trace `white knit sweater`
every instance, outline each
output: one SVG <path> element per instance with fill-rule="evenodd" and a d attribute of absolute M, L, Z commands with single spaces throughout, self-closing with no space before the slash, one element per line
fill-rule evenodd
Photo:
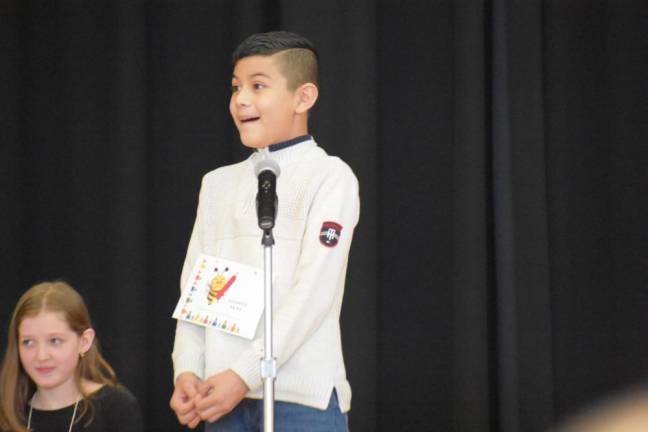
<path fill-rule="evenodd" d="M 329 156 L 314 141 L 310 140 L 270 153 L 280 166 L 281 174 L 277 180 L 278 212 L 274 231 L 273 265 L 274 275 L 273 353 L 277 360 L 276 399 L 322 409 L 326 409 L 333 387 L 337 391 L 341 409 L 344 413 L 350 409 L 351 391 L 346 375 L 341 346 L 339 319 L 344 290 L 346 270 L 353 231 L 359 216 L 359 200 L 357 180 L 350 168 L 340 158 Z M 263 250 L 261 244 L 261 231 L 257 225 L 255 200 L 257 189 L 257 180 L 253 168 L 260 155 L 257 151 L 245 161 L 214 170 L 203 177 L 196 219 L 181 276 L 181 287 L 185 287 L 187 279 L 199 254 L 203 253 L 257 267 L 263 269 Z M 254 340 L 250 341 L 236 336 L 180 321 L 177 325 L 173 356 L 175 377 L 188 370 L 204 378 L 228 369 L 235 371 L 251 389 L 247 396 L 259 399 L 263 398 L 260 360 L 263 355 L 263 319 L 261 319 Z M 334 222 L 342 226 L 338 243 L 334 246 L 322 244 L 320 234 L 324 222 Z"/>

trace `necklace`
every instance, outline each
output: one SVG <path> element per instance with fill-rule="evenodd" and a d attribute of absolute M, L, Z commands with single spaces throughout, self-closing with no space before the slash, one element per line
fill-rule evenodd
<path fill-rule="evenodd" d="M 30 408 L 28 417 L 27 428 L 28 429 L 30 430 L 33 407 L 33 403 L 35 398 L 36 393 L 34 393 L 30 402 Z M 69 427 L 68 432 L 71 432 L 74 422 L 80 398 L 78 398 L 75 403 L 71 421 Z"/>

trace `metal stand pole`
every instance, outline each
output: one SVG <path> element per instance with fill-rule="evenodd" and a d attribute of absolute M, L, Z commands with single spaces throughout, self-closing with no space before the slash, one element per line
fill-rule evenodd
<path fill-rule="evenodd" d="M 274 244 L 274 240 L 271 229 L 265 229 L 263 232 L 262 244 L 264 248 L 264 336 L 264 356 L 261 360 L 261 373 L 264 383 L 264 423 L 263 432 L 274 432 L 274 382 L 277 374 L 276 367 L 276 360 L 273 356 L 272 309 L 272 247 Z"/>

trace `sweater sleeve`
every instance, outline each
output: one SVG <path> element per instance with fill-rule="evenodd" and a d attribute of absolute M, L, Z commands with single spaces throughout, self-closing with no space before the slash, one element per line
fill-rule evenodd
<path fill-rule="evenodd" d="M 353 232 L 359 217 L 359 201 L 358 182 L 350 168 L 340 161 L 324 180 L 316 191 L 309 210 L 299 259 L 292 287 L 275 310 L 273 315 L 274 341 L 273 353 L 279 369 L 317 330 L 322 321 L 332 310 L 337 301 L 341 301 L 346 274 L 346 270 Z M 263 337 L 253 341 L 252 346 L 240 356 L 232 368 L 246 383 L 252 391 L 262 384 L 259 367 L 259 353 L 263 353 Z M 326 222 L 333 222 L 328 226 L 337 227 L 339 238 L 327 244 L 320 239 L 322 230 Z M 339 343 L 338 339 L 330 343 Z"/>
<path fill-rule="evenodd" d="M 178 319 L 177 323 L 172 357 L 174 369 L 174 383 L 180 373 L 187 372 L 191 372 L 203 379 L 204 369 L 205 331 L 204 327 L 195 325 Z M 201 199 L 199 199 L 197 214 L 190 240 L 180 279 L 181 282 L 180 289 L 184 289 L 193 267 L 201 251 L 200 241 L 203 229 L 203 225 L 201 213 Z"/>

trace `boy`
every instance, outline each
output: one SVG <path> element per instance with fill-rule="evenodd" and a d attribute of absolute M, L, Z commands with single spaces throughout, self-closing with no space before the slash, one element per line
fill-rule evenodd
<path fill-rule="evenodd" d="M 358 183 L 350 168 L 338 158 L 328 156 L 308 133 L 308 114 L 318 98 L 318 57 L 313 45 L 306 39 L 293 33 L 282 31 L 251 35 L 233 53 L 233 72 L 230 111 L 243 145 L 257 150 L 247 160 L 212 171 L 203 178 L 196 219 L 181 277 L 183 289 L 197 257 L 202 253 L 263 269 L 262 232 L 257 226 L 255 203 L 257 181 L 253 166 L 265 153 L 280 165 L 281 175 L 277 180 L 278 212 L 273 232 L 276 243 L 273 250 L 274 272 L 273 354 L 277 360 L 277 377 L 275 383 L 275 426 L 277 431 L 347 431 L 346 413 L 350 408 L 351 390 L 346 377 L 341 346 L 339 320 L 348 257 L 353 231 L 359 216 Z M 262 381 L 259 361 L 263 356 L 263 325 L 259 325 L 252 341 L 182 321 L 178 321 L 173 355 L 175 388 L 170 404 L 181 423 L 193 428 L 202 420 L 206 421 L 205 431 L 259 431 L 263 422 Z"/>

